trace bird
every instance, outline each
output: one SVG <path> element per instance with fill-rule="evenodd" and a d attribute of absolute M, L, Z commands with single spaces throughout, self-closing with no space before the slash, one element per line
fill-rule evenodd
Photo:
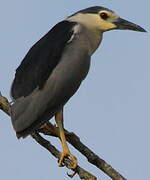
<path fill-rule="evenodd" d="M 11 88 L 11 95 L 13 102 L 11 109 L 11 118 L 12 124 L 18 138 L 24 138 L 35 132 L 52 118 L 55 117 L 56 124 L 59 130 L 62 147 L 62 152 L 58 163 L 59 167 L 63 165 L 64 158 L 67 157 L 71 160 L 72 164 L 69 169 L 75 169 L 78 163 L 76 158 L 70 151 L 66 142 L 63 121 L 63 108 L 68 101 L 76 92 L 79 88 L 82 82 L 86 77 L 89 71 L 92 55 L 100 45 L 103 37 L 103 33 L 112 30 L 130 30 L 142 32 L 146 32 L 146 30 L 140 26 L 122 18 L 113 11 L 107 8 L 99 6 L 94 6 L 79 11 L 69 16 L 65 19 L 58 23 L 45 35 L 29 49 L 29 50 L 19 66 L 16 70 L 15 76 Z"/>

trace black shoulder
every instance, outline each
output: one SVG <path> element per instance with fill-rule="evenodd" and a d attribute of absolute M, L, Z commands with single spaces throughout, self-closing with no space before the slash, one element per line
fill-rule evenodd
<path fill-rule="evenodd" d="M 54 26 L 54 27 L 31 48 L 19 66 L 16 71 L 15 78 L 12 85 L 11 90 L 11 94 L 14 99 L 16 99 L 22 96 L 26 96 L 30 94 L 36 87 L 42 88 L 45 82 L 48 78 L 53 70 L 59 62 L 60 59 L 63 51 L 67 42 L 69 41 L 73 34 L 73 28 L 76 24 L 75 22 L 63 21 Z"/>

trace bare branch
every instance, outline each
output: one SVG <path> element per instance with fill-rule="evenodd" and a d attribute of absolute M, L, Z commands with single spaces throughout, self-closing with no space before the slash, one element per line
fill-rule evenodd
<path fill-rule="evenodd" d="M 65 135 L 68 142 L 82 154 L 87 158 L 90 163 L 94 165 L 101 170 L 110 177 L 114 180 L 128 180 L 125 178 L 118 172 L 113 168 L 105 161 L 102 159 L 86 146 L 81 142 L 79 137 L 75 134 L 72 132 L 68 132 L 66 129 L 65 131 Z M 51 124 L 52 123 L 47 123 L 47 126 L 42 127 L 44 128 L 39 129 L 39 132 L 41 132 L 46 135 L 54 136 L 55 137 L 59 137 L 59 133 L 58 128 Z"/>
<path fill-rule="evenodd" d="M 60 158 L 60 152 L 48 141 L 41 136 L 36 132 L 37 133 L 35 133 L 31 135 L 33 139 L 35 139 L 37 143 L 38 143 L 46 149 L 55 157 L 58 159 Z M 73 177 L 76 174 L 78 174 L 80 178 L 80 179 L 87 180 L 96 180 L 97 178 L 93 175 L 79 166 L 77 166 L 74 170 L 73 169 L 74 173 L 75 174 L 71 175 L 68 174 L 69 177 Z M 10 116 L 10 108 L 11 106 L 8 101 L 7 98 L 3 97 L 0 92 L 0 109 Z M 64 160 L 64 164 L 67 168 L 71 163 L 71 161 L 67 158 L 65 158 Z"/>
<path fill-rule="evenodd" d="M 46 149 L 55 157 L 58 159 L 60 158 L 60 153 L 52 144 L 37 133 L 33 133 L 35 134 L 32 134 L 32 136 L 36 141 L 37 142 Z M 78 167 L 73 170 L 73 171 L 79 175 L 80 179 L 89 180 L 96 180 L 97 178 L 93 175 L 85 170 L 79 166 L 76 166 Z M 67 168 L 71 163 L 71 161 L 67 158 L 65 158 L 64 160 L 64 164 Z"/>
<path fill-rule="evenodd" d="M 3 97 L 0 91 L 0 109 L 3 111 L 8 115 L 10 115 L 10 105 L 7 99 L 8 98 Z"/>
<path fill-rule="evenodd" d="M 65 133 L 67 141 L 74 147 L 82 154 L 86 157 L 89 162 L 94 165 L 101 170 L 110 177 L 114 180 L 127 180 L 106 162 L 97 155 L 81 142 L 79 137 L 73 133 L 66 130 L 65 129 Z M 38 132 L 42 133 L 46 135 L 57 137 L 59 137 L 59 132 L 57 128 L 58 127 L 56 127 L 50 123 L 47 123 L 47 124 L 41 127 L 36 133 L 32 134 L 32 136 L 36 141 L 37 142 L 46 149 L 54 156 L 59 159 L 60 155 L 60 152 L 48 141 L 38 134 Z M 79 166 L 77 166 L 77 168 L 73 171 L 79 175 L 80 179 L 91 180 L 96 180 L 96 177 L 85 170 Z M 11 107 L 7 99 L 0 94 L 0 109 L 9 115 L 10 115 L 10 107 Z M 71 163 L 69 159 L 65 157 L 64 164 L 67 168 L 70 163 Z"/>

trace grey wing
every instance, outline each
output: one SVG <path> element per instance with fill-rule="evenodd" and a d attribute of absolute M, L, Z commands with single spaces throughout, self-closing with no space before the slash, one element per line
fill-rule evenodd
<path fill-rule="evenodd" d="M 17 133 L 19 137 L 25 137 L 30 134 L 55 115 L 55 113 L 59 111 L 76 91 L 79 87 L 82 81 L 85 77 L 89 69 L 90 63 L 90 58 L 88 54 L 87 49 L 78 44 L 79 43 L 83 44 L 76 39 L 72 42 L 65 48 L 64 53 L 58 65 L 56 66 L 51 75 L 46 82 L 43 88 L 41 89 L 36 88 L 30 95 L 17 99 L 16 103 L 12 106 L 11 113 L 12 121 L 14 128 Z"/>

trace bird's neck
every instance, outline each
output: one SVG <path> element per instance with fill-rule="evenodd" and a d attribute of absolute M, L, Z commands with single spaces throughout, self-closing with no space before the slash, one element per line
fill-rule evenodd
<path fill-rule="evenodd" d="M 87 35 L 89 42 L 90 47 L 91 51 L 90 49 L 90 55 L 92 55 L 96 50 L 99 46 L 102 40 L 103 34 L 102 32 L 87 29 L 88 33 L 87 31 Z"/>

